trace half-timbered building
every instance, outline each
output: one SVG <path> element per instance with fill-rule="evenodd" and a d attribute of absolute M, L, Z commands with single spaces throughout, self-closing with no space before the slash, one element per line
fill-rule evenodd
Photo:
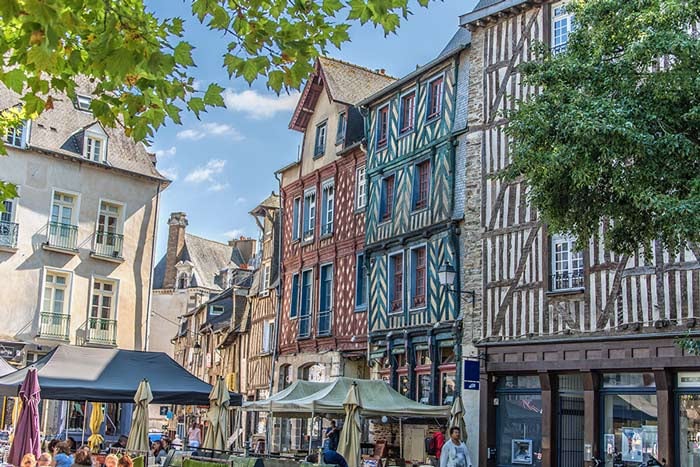
<path fill-rule="evenodd" d="M 364 122 L 356 103 L 394 81 L 382 72 L 369 70 L 349 63 L 323 57 L 316 62 L 315 70 L 306 83 L 289 127 L 304 134 L 299 160 L 278 171 L 281 180 L 282 232 L 282 291 L 277 354 L 276 391 L 297 379 L 326 381 L 335 376 L 365 377 L 367 372 L 366 353 L 367 332 L 366 309 L 367 284 L 365 280 L 363 251 L 366 201 L 364 134 Z M 304 428 L 299 424 L 290 430 L 281 429 L 273 442 L 296 448 L 306 442 Z"/>
<path fill-rule="evenodd" d="M 369 354 L 373 378 L 381 378 L 407 397 L 429 404 L 450 404 L 454 398 L 461 348 L 460 342 L 459 295 L 439 284 L 438 271 L 445 264 L 456 265 L 459 258 L 458 224 L 461 214 L 455 211 L 456 156 L 454 135 L 457 100 L 456 86 L 461 63 L 466 60 L 468 35 L 459 34 L 436 59 L 362 102 L 366 117 L 368 147 L 367 166 L 368 205 L 366 215 L 365 258 L 370 284 L 368 303 Z"/>
<path fill-rule="evenodd" d="M 481 0 L 473 12 L 461 16 L 461 24 L 469 28 L 472 35 L 471 71 L 469 78 L 469 108 L 468 159 L 481 162 L 481 215 L 483 263 L 481 353 L 480 466 L 567 466 L 594 465 L 594 458 L 602 459 L 605 466 L 637 466 L 650 455 L 672 466 L 699 466 L 698 441 L 700 437 L 700 358 L 686 355 L 674 338 L 694 330 L 700 312 L 700 247 L 692 245 L 674 255 L 651 244 L 651 254 L 618 255 L 603 248 L 604 226 L 583 251 L 577 251 L 574 237 L 550 234 L 535 209 L 527 202 L 526 186 L 522 182 L 507 183 L 496 176 L 509 164 L 509 141 L 504 132 L 504 113 L 536 90 L 522 83 L 518 65 L 533 58 L 533 45 L 539 41 L 549 45 L 553 53 L 564 53 L 573 19 L 562 2 L 526 0 Z"/>

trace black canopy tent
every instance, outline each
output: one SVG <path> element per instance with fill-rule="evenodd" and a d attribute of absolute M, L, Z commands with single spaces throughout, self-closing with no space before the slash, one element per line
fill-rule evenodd
<path fill-rule="evenodd" d="M 16 396 L 29 368 L 37 368 L 42 399 L 132 403 L 139 384 L 144 378 L 150 382 L 154 403 L 189 405 L 208 405 L 212 386 L 196 378 L 166 354 L 159 352 L 146 352 L 115 349 L 93 348 L 61 345 L 30 366 L 0 378 L 0 396 Z M 242 399 L 241 394 L 231 393 L 231 405 L 241 405 Z"/>

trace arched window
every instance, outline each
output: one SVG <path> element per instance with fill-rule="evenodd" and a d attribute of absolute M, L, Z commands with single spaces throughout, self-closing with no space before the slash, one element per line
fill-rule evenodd
<path fill-rule="evenodd" d="M 179 289 L 186 289 L 188 286 L 188 276 L 186 273 L 182 273 L 179 277 L 177 287 Z"/>

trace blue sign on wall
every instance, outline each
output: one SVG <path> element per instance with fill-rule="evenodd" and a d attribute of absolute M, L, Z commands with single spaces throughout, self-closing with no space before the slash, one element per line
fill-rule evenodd
<path fill-rule="evenodd" d="M 463 386 L 464 390 L 479 390 L 480 386 L 479 378 L 480 376 L 480 364 L 479 360 L 470 360 L 468 359 L 463 361 Z"/>

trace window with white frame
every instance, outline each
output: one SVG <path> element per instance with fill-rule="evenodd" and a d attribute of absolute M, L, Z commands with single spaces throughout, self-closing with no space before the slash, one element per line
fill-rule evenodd
<path fill-rule="evenodd" d="M 551 49 L 553 54 L 557 54 L 566 51 L 567 45 L 569 40 L 569 36 L 573 30 L 574 26 L 574 16 L 566 10 L 567 2 L 560 2 L 552 5 L 551 8 L 551 35 Z"/>
<path fill-rule="evenodd" d="M 2 204 L 4 209 L 0 213 L 0 246 L 15 248 L 16 245 L 18 232 L 18 227 L 16 223 L 16 199 L 3 200 Z"/>
<path fill-rule="evenodd" d="M 27 125 L 25 121 L 22 125 L 15 127 L 8 128 L 5 135 L 4 141 L 7 145 L 19 148 L 23 148 L 25 144 L 25 137 Z"/>
<path fill-rule="evenodd" d="M 73 194 L 57 191 L 53 192 L 53 198 L 51 214 L 51 222 L 54 223 L 66 225 L 77 225 L 77 196 Z"/>
<path fill-rule="evenodd" d="M 103 325 L 108 321 L 114 320 L 115 316 L 116 286 L 116 282 L 111 280 L 95 278 L 93 282 L 93 286 L 90 317 L 91 319 L 91 327 L 95 327 L 99 325 Z"/>
<path fill-rule="evenodd" d="M 301 200 L 301 196 L 293 199 L 292 225 L 292 240 L 299 240 L 301 235 Z"/>
<path fill-rule="evenodd" d="M 220 305 L 211 305 L 210 308 L 210 315 L 213 316 L 219 316 L 223 314 L 225 310 L 224 306 Z"/>
<path fill-rule="evenodd" d="M 118 204 L 106 201 L 101 201 L 99 208 L 96 232 L 95 238 L 96 242 L 96 250 L 100 255 L 115 256 L 121 256 L 122 251 L 122 237 L 121 233 L 122 227 L 121 223 L 122 215 L 122 206 Z"/>
<path fill-rule="evenodd" d="M 443 97 L 443 84 L 444 80 L 443 76 L 439 76 L 429 81 L 428 86 L 428 111 L 425 117 L 429 120 L 436 118 L 441 114 Z"/>
<path fill-rule="evenodd" d="M 322 156 L 325 152 L 327 136 L 327 122 L 323 122 L 316 127 L 316 136 L 315 143 L 314 156 L 317 157 Z"/>
<path fill-rule="evenodd" d="M 66 315 L 70 314 L 69 307 L 70 273 L 61 271 L 47 270 L 44 277 L 43 300 L 41 312 L 46 314 L 57 315 Z"/>
<path fill-rule="evenodd" d="M 366 192 L 367 188 L 366 183 L 366 166 L 361 167 L 357 168 L 356 175 L 355 202 L 355 208 L 359 210 L 359 209 L 363 209 L 366 205 L 367 197 Z"/>
<path fill-rule="evenodd" d="M 88 111 L 90 111 L 90 106 L 92 99 L 90 96 L 82 95 L 78 94 L 76 97 L 76 103 L 75 101 L 76 106 L 79 110 Z"/>
<path fill-rule="evenodd" d="M 309 337 L 310 333 L 313 298 L 313 270 L 309 269 L 302 272 L 301 277 L 299 314 L 298 333 L 299 337 Z"/>
<path fill-rule="evenodd" d="M 552 270 L 550 283 L 552 291 L 583 288 L 584 268 L 584 261 L 583 252 L 575 250 L 575 238 L 569 235 L 555 235 L 551 237 L 551 264 Z"/>
<path fill-rule="evenodd" d="M 268 320 L 263 323 L 262 353 L 268 353 L 272 352 L 272 344 L 274 337 L 274 320 Z"/>
<path fill-rule="evenodd" d="M 318 335 L 323 336 L 331 334 L 332 311 L 333 297 L 333 264 L 327 264 L 320 267 L 319 300 L 318 331 Z"/>
<path fill-rule="evenodd" d="M 271 265 L 267 264 L 263 266 L 262 277 L 262 292 L 267 292 L 270 287 L 271 269 Z"/>
<path fill-rule="evenodd" d="M 324 182 L 322 186 L 322 204 L 321 235 L 327 235 L 333 232 L 334 208 L 334 180 L 329 180 L 331 181 Z"/>
<path fill-rule="evenodd" d="M 310 240 L 314 238 L 316 209 L 316 188 L 309 190 L 304 194 L 304 203 L 303 210 L 304 208 L 303 225 L 303 240 Z"/>
<path fill-rule="evenodd" d="M 88 159 L 97 162 L 101 162 L 104 158 L 104 152 L 105 140 L 102 138 L 96 136 L 88 135 L 85 141 L 85 151 L 84 156 Z"/>
<path fill-rule="evenodd" d="M 298 316 L 299 306 L 299 274 L 295 272 L 292 276 L 291 286 L 290 303 L 289 317 L 293 319 Z"/>
<path fill-rule="evenodd" d="M 400 106 L 400 133 L 406 133 L 411 131 L 414 127 L 415 103 L 415 98 L 416 94 L 415 91 L 410 91 L 401 97 Z"/>
<path fill-rule="evenodd" d="M 347 126 L 347 115 L 345 111 L 338 113 L 338 120 L 336 140 L 336 144 L 342 144 L 345 139 L 346 132 Z"/>
<path fill-rule="evenodd" d="M 388 104 L 377 110 L 376 123 L 376 144 L 378 148 L 384 147 L 387 143 L 388 137 L 388 131 L 389 109 Z"/>

